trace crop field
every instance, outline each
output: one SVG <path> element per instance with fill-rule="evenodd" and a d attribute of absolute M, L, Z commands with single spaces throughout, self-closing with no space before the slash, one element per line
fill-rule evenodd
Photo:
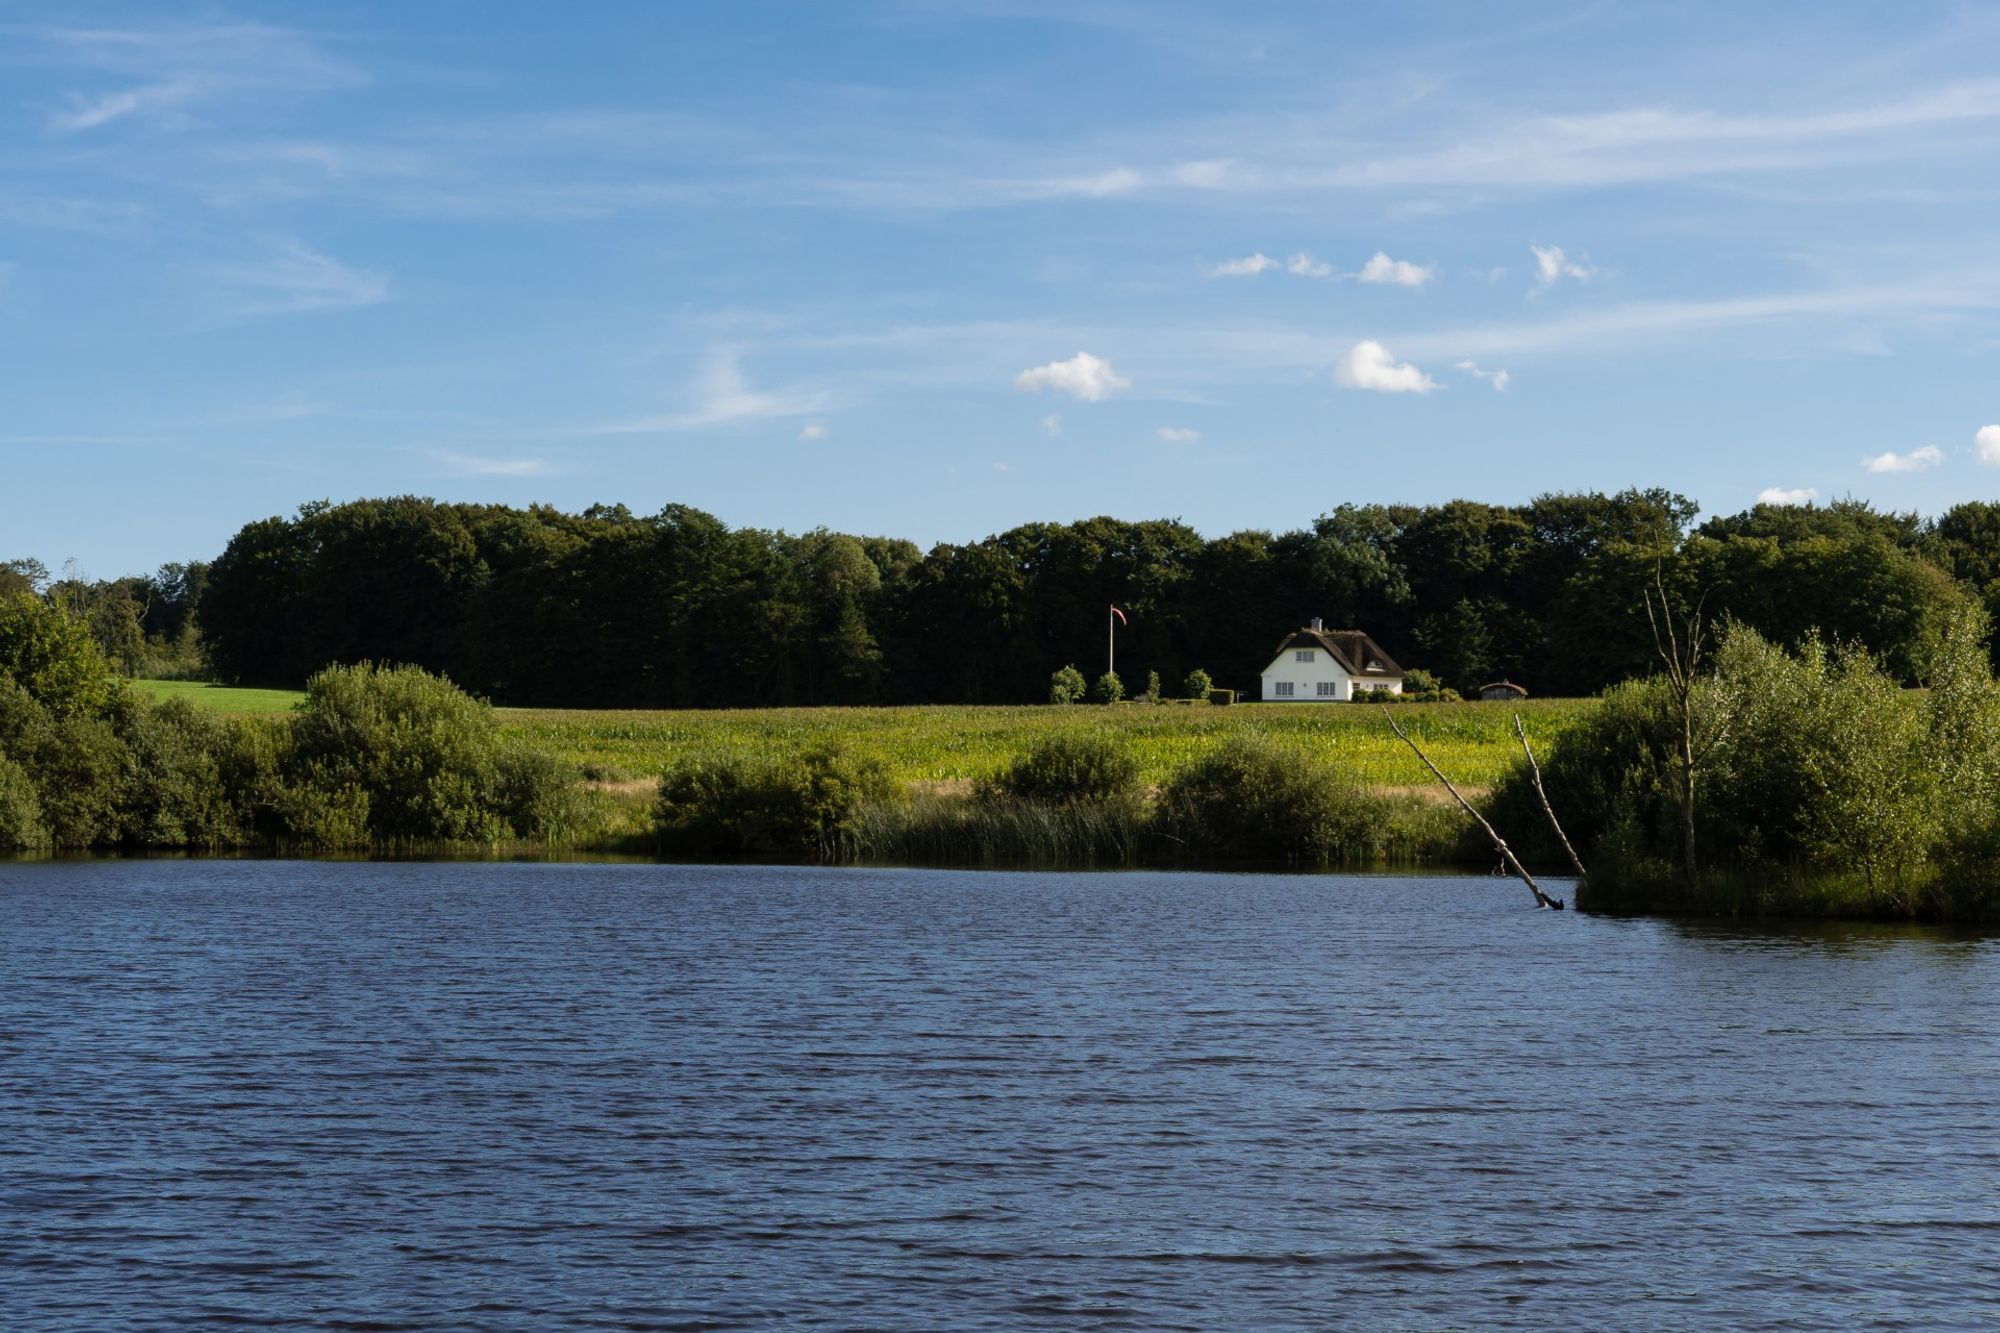
<path fill-rule="evenodd" d="M 1523 702 L 1381 705 L 1256 704 L 1227 707 L 1128 704 L 1113 706 L 942 706 L 661 711 L 497 709 L 502 727 L 585 767 L 592 777 L 615 784 L 650 779 L 677 762 L 738 756 L 763 758 L 833 741 L 882 759 L 903 782 L 949 784 L 991 776 L 1044 735 L 1059 729 L 1102 728 L 1127 737 L 1140 758 L 1145 779 L 1156 783 L 1235 732 L 1260 731 L 1319 750 L 1354 771 L 1364 783 L 1381 787 L 1424 787 L 1431 782 L 1409 750 L 1388 731 L 1386 716 L 1398 718 L 1453 780 L 1478 789 L 1494 784 L 1520 757 L 1511 722 L 1518 711 L 1538 749 L 1592 704 L 1587 700 L 1531 700 Z M 233 688 L 190 682 L 133 682 L 158 700 L 176 696 L 229 715 L 286 712 L 303 695 L 293 691 Z"/>
<path fill-rule="evenodd" d="M 1063 728 L 1103 728 L 1127 737 L 1140 759 L 1145 780 L 1157 782 L 1234 733 L 1257 730 L 1320 750 L 1355 771 L 1364 783 L 1384 787 L 1422 787 L 1432 782 L 1414 756 L 1388 729 L 1385 716 L 1394 715 L 1454 781 L 1488 787 L 1510 769 L 1520 755 L 1511 720 L 1518 711 L 1538 750 L 1592 702 L 1583 699 L 1502 703 L 1374 705 L 1100 706 L 949 706 L 645 712 L 501 709 L 503 724 L 612 781 L 652 777 L 680 760 L 782 754 L 832 740 L 881 759 L 904 782 L 950 783 L 992 775 L 1042 736 Z"/>

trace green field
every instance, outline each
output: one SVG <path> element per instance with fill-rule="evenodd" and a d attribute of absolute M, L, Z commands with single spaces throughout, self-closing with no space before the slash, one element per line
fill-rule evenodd
<path fill-rule="evenodd" d="M 276 689 L 242 688 L 195 681 L 135 680 L 130 683 L 139 691 L 157 702 L 179 698 L 210 711 L 232 715 L 283 714 L 305 697 L 302 691 Z"/>
<path fill-rule="evenodd" d="M 1538 750 L 1591 703 L 1586 700 L 1532 700 L 1521 703 L 1366 705 L 1262 704 L 1222 707 L 1127 704 L 1115 706 L 945 706 L 662 711 L 498 709 L 503 727 L 587 768 L 592 777 L 615 783 L 651 779 L 679 760 L 783 754 L 833 739 L 882 759 L 903 782 L 951 783 L 991 776 L 1045 733 L 1061 728 L 1104 727 L 1128 737 L 1138 754 L 1146 780 L 1157 782 L 1230 735 L 1247 728 L 1288 739 L 1327 753 L 1372 786 L 1423 787 L 1431 782 L 1414 757 L 1387 729 L 1386 715 L 1401 720 L 1451 778 L 1474 787 L 1490 786 L 1520 757 L 1511 719 L 1519 711 Z M 221 713 L 280 714 L 303 696 L 292 691 L 241 689 L 182 682 L 134 682 L 155 698 L 181 697 Z"/>
<path fill-rule="evenodd" d="M 652 777 L 680 759 L 781 754 L 835 739 L 883 759 L 901 781 L 947 783 L 990 776 L 1052 729 L 1107 727 L 1132 741 L 1147 781 L 1157 781 L 1242 729 L 1262 731 L 1322 750 L 1375 786 L 1420 787 L 1431 782 L 1411 752 L 1388 731 L 1385 716 L 1394 713 L 1453 780 L 1484 787 L 1498 780 L 1520 756 L 1511 721 L 1517 710 L 1539 748 L 1590 702 L 1550 699 L 1519 704 L 1479 703 L 1395 705 L 1073 706 L 842 708 L 647 712 L 502 709 L 505 725 L 612 780 Z"/>

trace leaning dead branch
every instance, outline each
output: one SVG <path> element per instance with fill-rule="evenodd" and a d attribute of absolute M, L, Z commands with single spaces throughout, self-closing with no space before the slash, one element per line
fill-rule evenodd
<path fill-rule="evenodd" d="M 1521 717 L 1517 712 L 1514 716 L 1514 726 L 1528 763 L 1532 784 L 1549 823 L 1566 854 L 1580 882 L 1587 878 L 1587 873 L 1579 857 L 1559 822 L 1544 788 L 1541 771 L 1526 735 Z"/>
<path fill-rule="evenodd" d="M 1461 793 L 1396 721 L 1394 717 L 1385 715 L 1385 721 L 1396 736 L 1409 746 L 1428 770 L 1445 788 L 1467 814 L 1481 826 L 1504 864 L 1530 888 L 1539 907 L 1562 910 L 1564 903 L 1545 894 L 1505 841 L 1492 826 Z"/>

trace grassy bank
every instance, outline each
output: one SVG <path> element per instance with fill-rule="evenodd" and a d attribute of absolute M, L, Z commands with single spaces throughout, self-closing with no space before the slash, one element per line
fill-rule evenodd
<path fill-rule="evenodd" d="M 1387 731 L 1381 706 L 1243 705 L 1228 707 L 1129 704 L 1116 706 L 921 707 L 658 711 L 496 709 L 494 716 L 506 738 L 578 768 L 591 783 L 577 849 L 644 853 L 657 846 L 654 805 L 659 777 L 670 772 L 741 770 L 830 747 L 885 780 L 903 799 L 876 803 L 846 853 L 872 859 L 944 864 L 1123 865 L 1188 861 L 1188 849 L 1148 822 L 1147 809 L 1163 787 L 1227 745 L 1261 739 L 1311 757 L 1357 799 L 1382 798 L 1368 808 L 1374 831 L 1361 845 L 1337 854 L 1342 862 L 1440 863 L 1459 855 L 1460 816 L 1437 803 L 1440 794 L 1410 752 Z M 1394 711 L 1452 777 L 1476 792 L 1500 782 L 1519 759 L 1511 722 L 1517 711 L 1540 746 L 1590 713 L 1590 700 L 1538 700 L 1516 705 L 1470 702 L 1394 706 Z M 974 791 L 1052 737 L 1106 737 L 1135 763 L 1137 789 L 1130 807 L 1099 811 L 979 801 Z M 241 716 L 285 713 L 301 695 L 144 680 L 136 685 L 156 699 L 177 698 L 218 713 Z"/>

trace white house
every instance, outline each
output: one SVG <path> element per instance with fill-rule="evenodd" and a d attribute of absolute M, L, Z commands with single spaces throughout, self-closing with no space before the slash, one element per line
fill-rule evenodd
<path fill-rule="evenodd" d="M 1261 673 L 1263 701 L 1300 702 L 1349 701 L 1357 691 L 1382 690 L 1398 694 L 1403 690 L 1404 672 L 1372 638 L 1359 630 L 1326 630 L 1317 617 L 1310 626 L 1291 634 L 1280 646 L 1270 665 Z"/>

